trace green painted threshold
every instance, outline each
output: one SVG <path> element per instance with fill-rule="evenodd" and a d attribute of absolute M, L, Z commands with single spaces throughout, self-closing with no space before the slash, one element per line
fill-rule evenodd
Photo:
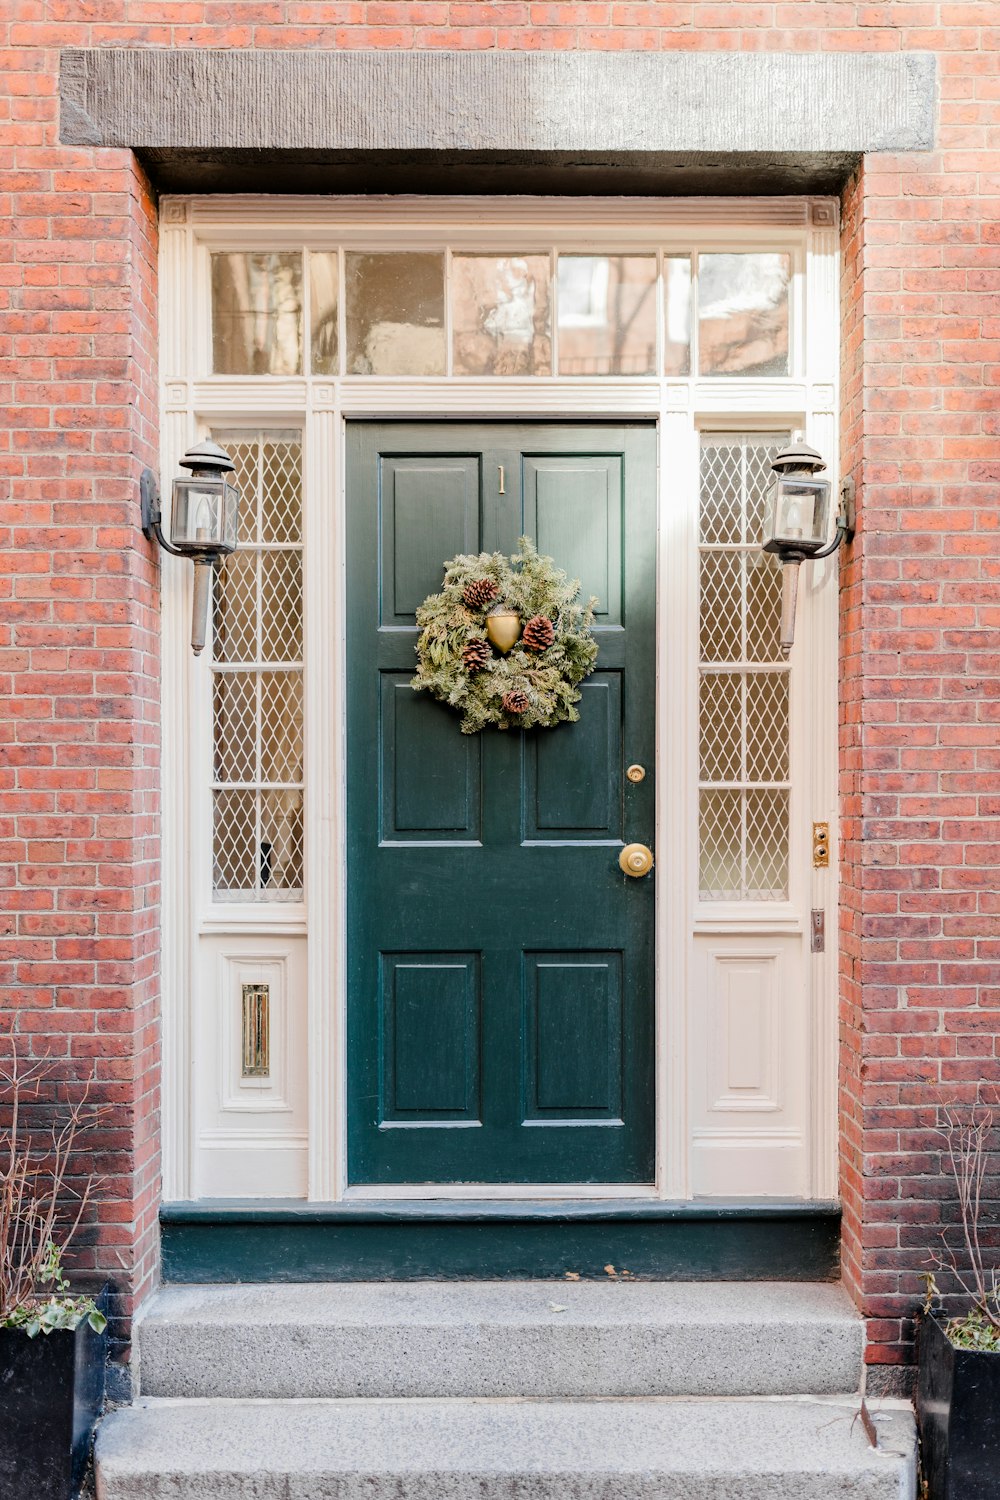
<path fill-rule="evenodd" d="M 832 1280 L 839 1274 L 840 1207 L 834 1202 L 714 1200 L 710 1203 L 633 1200 L 538 1200 L 534 1201 L 356 1200 L 333 1204 L 251 1199 L 178 1202 L 161 1206 L 162 1274 L 166 1282 L 285 1282 L 308 1281 L 559 1278 L 572 1271 L 586 1278 L 606 1279 L 608 1266 L 640 1278 L 666 1280 Z"/>

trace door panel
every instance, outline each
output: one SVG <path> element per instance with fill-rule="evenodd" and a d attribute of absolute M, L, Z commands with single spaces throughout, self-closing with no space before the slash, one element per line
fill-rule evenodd
<path fill-rule="evenodd" d="M 651 843 L 654 817 L 655 435 L 650 426 L 358 423 L 348 429 L 348 1152 L 351 1183 L 651 1182 L 654 1169 L 653 880 L 629 881 L 616 865 L 620 846 L 632 838 Z M 441 583 L 444 562 L 457 551 L 513 550 L 522 532 L 599 597 L 597 671 L 583 686 L 580 723 L 545 730 L 461 735 L 456 712 L 409 688 L 416 638 L 414 610 Z M 623 767 L 636 760 L 648 769 L 643 783 L 628 783 Z"/>
<path fill-rule="evenodd" d="M 524 841 L 604 840 L 623 842 L 623 803 L 622 798 L 624 741 L 622 674 L 596 672 L 581 685 L 580 715 L 588 727 L 587 736 L 541 733 L 526 738 L 524 789 Z"/>
<path fill-rule="evenodd" d="M 410 456 L 388 458 L 382 468 L 380 501 L 382 557 L 381 577 L 382 625 L 413 626 L 416 609 L 427 595 L 441 585 L 441 561 L 461 552 L 480 551 L 480 479 L 478 455 L 443 455 L 428 459 Z"/>
<path fill-rule="evenodd" d="M 412 673 L 383 673 L 380 678 L 381 700 L 379 739 L 381 757 L 382 841 L 480 840 L 481 745 L 477 737 L 455 734 L 455 715 L 445 705 L 420 701 L 409 685 Z M 427 713 L 428 706 L 439 711 Z"/>

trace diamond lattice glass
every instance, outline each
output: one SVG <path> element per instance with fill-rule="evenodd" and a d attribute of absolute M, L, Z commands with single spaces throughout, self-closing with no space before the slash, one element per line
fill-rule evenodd
<path fill-rule="evenodd" d="M 701 680 L 699 706 L 700 774 L 700 892 L 702 900 L 767 901 L 786 899 L 788 892 L 789 672 L 779 653 L 780 567 L 760 550 L 760 529 L 771 458 L 786 439 L 781 433 L 712 433 L 704 436 L 701 459 L 700 534 L 700 632 Z"/>
<path fill-rule="evenodd" d="M 250 901 L 301 899 L 303 882 L 303 709 L 301 435 L 294 430 L 235 431 L 213 433 L 234 459 L 246 504 L 245 541 L 217 574 L 215 584 L 213 672 L 213 814 L 214 836 L 213 886 L 216 899 Z"/>

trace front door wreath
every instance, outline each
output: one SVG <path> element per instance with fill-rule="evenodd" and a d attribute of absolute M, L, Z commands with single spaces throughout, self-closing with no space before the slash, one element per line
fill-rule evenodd
<path fill-rule="evenodd" d="M 415 614 L 421 632 L 417 644 L 418 668 L 410 686 L 427 692 L 461 712 L 461 732 L 470 735 L 492 725 L 501 728 L 552 727 L 562 721 L 578 721 L 579 684 L 594 668 L 598 647 L 591 631 L 596 600 L 579 603 L 580 584 L 557 568 L 552 558 L 539 554 L 528 538 L 520 538 L 518 553 L 510 558 L 499 552 L 457 556 L 446 564 L 442 592 L 428 596 Z"/>

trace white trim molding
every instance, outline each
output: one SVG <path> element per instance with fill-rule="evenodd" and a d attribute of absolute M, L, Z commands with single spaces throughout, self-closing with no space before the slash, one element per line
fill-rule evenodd
<path fill-rule="evenodd" d="M 210 670 L 187 650 L 189 570 L 164 559 L 164 772 L 164 1162 L 167 1199 L 192 1199 L 222 1170 L 198 1160 L 240 1162 L 232 1182 L 254 1180 L 247 1166 L 258 1146 L 268 1162 L 256 1179 L 259 1192 L 323 1202 L 376 1194 L 348 1186 L 346 1168 L 344 860 L 344 435 L 346 423 L 360 418 L 650 420 L 659 430 L 657 751 L 658 755 L 657 1055 L 658 1103 L 656 1183 L 628 1194 L 676 1200 L 728 1192 L 828 1200 L 836 1195 L 836 840 L 829 871 L 811 870 L 808 825 L 822 818 L 836 831 L 837 559 L 807 574 L 792 668 L 792 875 L 787 902 L 698 903 L 698 480 L 701 433 L 801 428 L 823 453 L 837 482 L 839 205 L 825 197 L 684 200 L 252 198 L 166 197 L 161 203 L 163 488 L 190 440 L 215 426 L 296 427 L 303 432 L 305 767 L 305 897 L 297 903 L 212 901 L 206 757 L 210 744 Z M 211 373 L 210 252 L 217 249 L 332 249 L 353 246 L 370 250 L 533 249 L 595 254 L 788 251 L 792 265 L 790 374 L 779 377 L 681 377 L 389 378 L 340 374 L 236 377 Z M 284 1135 L 253 1111 L 212 1113 L 204 1025 L 219 1008 L 217 954 L 286 954 L 290 1037 L 300 1037 L 302 1068 L 295 1072 L 296 1109 Z M 794 1069 L 801 1087 L 764 1129 L 764 1085 L 753 1109 L 710 1100 L 704 1030 L 692 994 L 711 954 L 777 954 L 796 992 L 797 1018 L 779 1055 L 778 1094 Z M 529 1185 L 498 1191 L 475 1185 L 426 1188 L 428 1197 L 595 1196 L 594 1187 Z M 809 954 L 809 912 L 818 905 L 826 914 L 827 952 Z M 596 1196 L 619 1197 L 626 1189 L 611 1184 Z M 418 1196 L 410 1187 L 381 1196 Z"/>

